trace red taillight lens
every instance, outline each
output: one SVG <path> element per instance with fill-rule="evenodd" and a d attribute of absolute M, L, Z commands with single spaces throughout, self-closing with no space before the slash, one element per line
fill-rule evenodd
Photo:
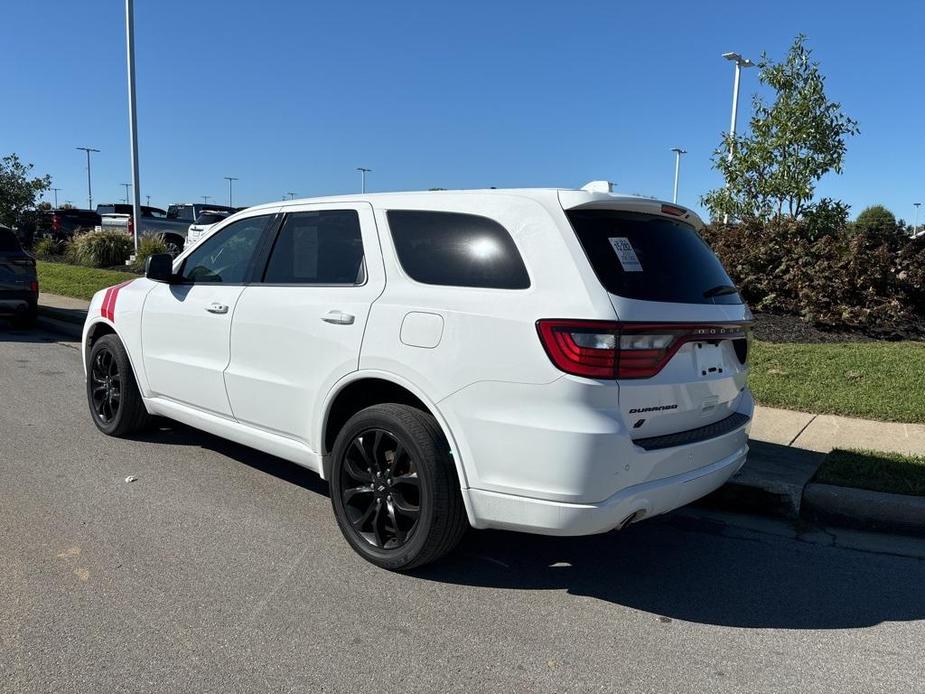
<path fill-rule="evenodd" d="M 59 231 L 60 229 L 61 223 L 59 215 L 53 213 L 51 220 L 51 227 L 53 231 Z"/>
<path fill-rule="evenodd" d="M 37 281 L 33 280 L 31 283 L 31 287 L 30 287 L 32 292 L 38 294 L 39 290 L 39 286 Z"/>
<path fill-rule="evenodd" d="M 569 374 L 599 379 L 635 379 L 652 377 L 660 371 L 685 342 L 745 338 L 745 325 L 659 324 L 626 323 L 602 321 L 544 319 L 537 322 L 537 328 L 542 343 L 554 366 Z"/>

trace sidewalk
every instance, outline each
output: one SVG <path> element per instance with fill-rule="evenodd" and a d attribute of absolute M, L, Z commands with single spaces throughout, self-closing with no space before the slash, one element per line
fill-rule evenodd
<path fill-rule="evenodd" d="M 89 301 L 40 292 L 39 297 L 39 324 L 45 328 L 64 335 L 74 340 L 80 340 L 89 305 Z"/>
<path fill-rule="evenodd" d="M 925 424 L 911 424 L 883 422 L 831 415 L 821 415 L 757 406 L 751 432 L 751 439 L 794 448 L 823 453 L 827 453 L 834 448 L 870 449 L 877 451 L 902 453 L 909 455 L 925 455 Z"/>

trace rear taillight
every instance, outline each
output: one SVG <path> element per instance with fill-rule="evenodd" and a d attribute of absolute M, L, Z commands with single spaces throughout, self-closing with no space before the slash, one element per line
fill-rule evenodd
<path fill-rule="evenodd" d="M 683 324 L 668 323 L 650 324 L 584 320 L 544 319 L 537 322 L 537 328 L 542 343 L 553 364 L 562 371 L 574 375 L 598 379 L 636 379 L 652 377 L 660 371 L 684 343 L 693 341 L 714 342 L 726 339 L 734 340 L 745 339 L 746 326 L 737 324 L 727 325 Z"/>
<path fill-rule="evenodd" d="M 59 231 L 61 226 L 61 221 L 59 215 L 53 214 L 51 218 L 51 227 L 53 231 Z"/>
<path fill-rule="evenodd" d="M 37 280 L 33 280 L 31 283 L 30 288 L 33 293 L 38 294 L 39 290 L 39 286 Z"/>

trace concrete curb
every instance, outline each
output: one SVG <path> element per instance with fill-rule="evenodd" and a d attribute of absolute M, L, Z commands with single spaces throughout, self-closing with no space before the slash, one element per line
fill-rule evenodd
<path fill-rule="evenodd" d="M 805 487 L 801 507 L 801 516 L 812 521 L 861 529 L 900 533 L 925 537 L 925 497 L 886 493 L 819 483 L 810 483 Z"/>

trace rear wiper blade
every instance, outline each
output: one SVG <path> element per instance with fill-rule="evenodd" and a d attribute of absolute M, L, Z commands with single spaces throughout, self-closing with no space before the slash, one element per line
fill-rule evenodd
<path fill-rule="evenodd" d="M 720 285 L 707 290 L 703 294 L 703 298 L 710 298 L 723 295 L 738 293 L 738 288 L 732 285 Z"/>

